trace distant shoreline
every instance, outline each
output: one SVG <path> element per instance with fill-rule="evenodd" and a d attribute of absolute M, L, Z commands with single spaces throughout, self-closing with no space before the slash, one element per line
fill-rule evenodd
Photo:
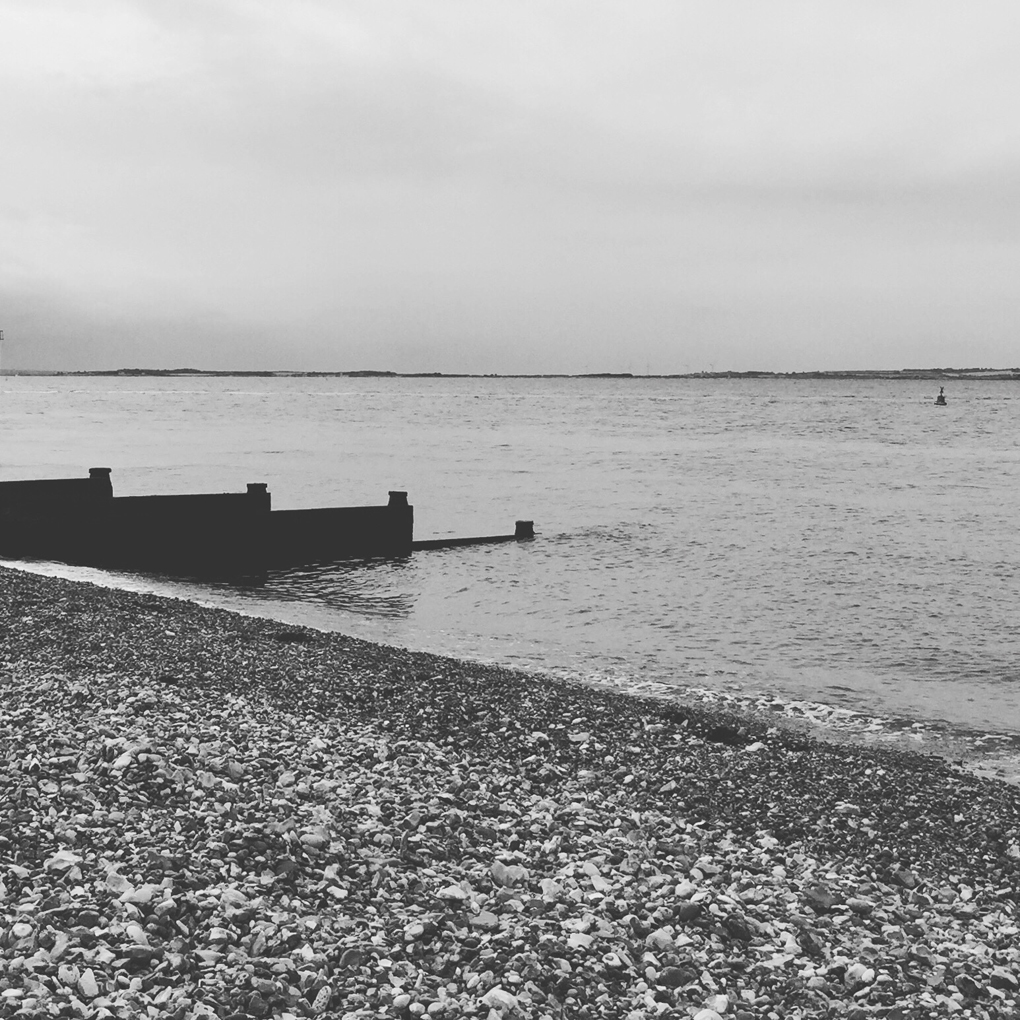
<path fill-rule="evenodd" d="M 454 379 L 460 378 L 553 379 L 805 379 L 972 379 L 1007 380 L 1020 379 L 1020 367 L 1014 368 L 917 368 L 894 370 L 844 370 L 795 372 L 737 371 L 649 374 L 603 372 L 593 373 L 484 373 L 406 372 L 366 370 L 341 371 L 239 370 L 209 370 L 189 368 L 161 369 L 124 368 L 112 370 L 68 371 L 4 369 L 0 374 L 4 377 L 29 376 L 50 377 L 167 377 L 310 378 L 431 378 Z"/>

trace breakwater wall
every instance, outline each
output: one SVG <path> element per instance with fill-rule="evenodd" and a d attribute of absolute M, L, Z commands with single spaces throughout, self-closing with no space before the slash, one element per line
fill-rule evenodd
<path fill-rule="evenodd" d="M 372 556 L 399 556 L 412 552 L 413 526 L 413 507 L 408 503 L 407 492 L 391 491 L 387 505 L 276 511 L 270 512 L 267 523 L 266 562 L 268 567 L 281 567 L 313 562 Z"/>
<path fill-rule="evenodd" d="M 269 568 L 342 558 L 410 554 L 413 535 L 413 510 L 405 493 L 393 492 L 387 505 L 273 512 L 267 484 L 251 483 L 243 493 L 164 495 L 115 497 L 109 468 L 92 468 L 88 478 L 0 482 L 0 554 L 18 558 L 50 559 L 105 568 L 150 570 L 183 575 L 259 574 Z"/>
<path fill-rule="evenodd" d="M 412 541 L 412 550 L 418 551 L 442 549 L 485 544 L 497 544 L 534 538 L 534 528 L 533 521 L 519 520 L 515 522 L 515 533 L 510 535 L 485 536 L 457 538 L 446 538 L 416 541 Z"/>
<path fill-rule="evenodd" d="M 535 536 L 531 521 L 519 521 L 514 535 L 413 542 L 413 510 L 404 491 L 391 491 L 386 505 L 273 511 L 267 484 L 251 482 L 243 493 L 114 497 L 110 468 L 91 468 L 88 478 L 52 479 L 0 482 L 0 556 L 43 559 L 114 569 L 132 569 L 191 576 L 256 575 L 271 569 L 344 559 L 408 555 L 414 550 L 518 540 Z"/>
<path fill-rule="evenodd" d="M 92 468 L 88 478 L 12 481 L 0 483 L 0 554 L 22 558 L 46 558 L 76 562 L 88 562 L 83 554 L 102 545 L 103 532 L 107 530 L 112 509 L 113 493 L 109 469 Z"/>

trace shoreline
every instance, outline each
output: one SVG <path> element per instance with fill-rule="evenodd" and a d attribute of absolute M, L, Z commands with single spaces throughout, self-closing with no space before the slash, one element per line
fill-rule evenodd
<path fill-rule="evenodd" d="M 1016 890 L 1020 876 L 1020 791 L 1004 782 L 962 774 L 940 759 L 899 751 L 829 744 L 737 714 L 384 646 L 186 602 L 0 568 L 0 726 L 4 747 L 0 841 L 6 987 L 0 989 L 0 1015 L 141 1016 L 149 1006 L 181 1020 L 203 1016 L 373 1016 L 768 1017 L 956 1015 L 1007 1018 L 1020 1009 Z"/>
<path fill-rule="evenodd" d="M 557 682 L 576 683 L 621 694 L 719 710 L 756 718 L 762 726 L 787 728 L 825 742 L 931 754 L 977 775 L 1020 785 L 1020 732 L 983 730 L 961 722 L 885 715 L 793 697 L 762 689 L 731 690 L 702 686 L 697 675 L 676 683 L 606 674 L 595 675 L 557 667 L 542 668 L 477 656 L 462 659 L 479 665 L 517 670 Z M 0 558 L 0 569 L 11 569 L 140 594 L 150 594 L 299 628 L 306 627 L 317 632 L 342 634 L 389 648 L 389 643 L 361 632 L 350 633 L 323 620 L 305 620 L 301 612 L 265 614 L 270 606 L 255 604 L 250 608 L 211 589 L 203 598 L 190 590 L 180 591 L 175 582 L 146 575 L 73 566 L 53 561 L 19 561 Z M 455 652 L 425 648 L 422 653 L 462 660 Z"/>

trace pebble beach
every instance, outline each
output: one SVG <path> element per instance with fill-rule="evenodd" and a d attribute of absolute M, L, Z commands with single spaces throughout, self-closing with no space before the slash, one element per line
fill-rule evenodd
<path fill-rule="evenodd" d="M 259 1017 L 697 1018 L 1014 1018 L 1020 1014 L 1020 789 L 968 774 L 933 756 L 823 743 L 769 720 L 389 647 L 168 599 L 0 568 L 0 1017 Z"/>

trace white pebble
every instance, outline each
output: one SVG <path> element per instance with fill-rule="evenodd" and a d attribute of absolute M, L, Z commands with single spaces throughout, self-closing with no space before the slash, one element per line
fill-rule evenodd
<path fill-rule="evenodd" d="M 518 1001 L 516 997 L 502 989 L 499 985 L 488 991 L 482 998 L 482 1002 L 491 1008 L 501 1010 L 516 1009 Z"/>
<path fill-rule="evenodd" d="M 652 932 L 646 937 L 645 942 L 646 946 L 650 949 L 663 951 L 668 950 L 674 947 L 674 940 L 672 934 L 663 927 Z"/>
<path fill-rule="evenodd" d="M 80 992 L 85 998 L 90 1000 L 95 998 L 99 993 L 99 988 L 92 969 L 88 967 L 81 975 L 78 981 L 78 988 Z"/>

